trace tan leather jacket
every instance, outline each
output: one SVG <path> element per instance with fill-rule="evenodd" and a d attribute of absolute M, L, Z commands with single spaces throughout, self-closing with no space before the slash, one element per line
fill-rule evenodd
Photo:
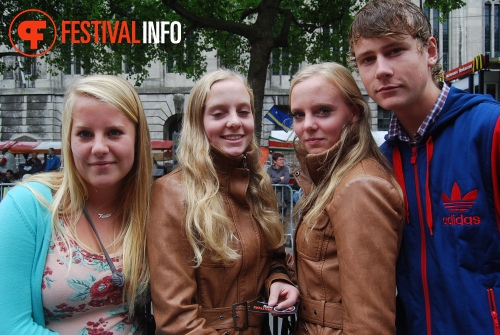
<path fill-rule="evenodd" d="M 306 233 L 309 229 L 300 221 L 296 229 L 294 255 L 300 293 L 299 324 L 296 334 L 381 334 L 386 335 L 395 334 L 395 301 L 396 287 L 395 268 L 400 246 L 404 222 L 404 203 L 401 194 L 393 187 L 388 176 L 373 159 L 365 159 L 348 172 L 342 179 L 331 200 L 325 209 L 322 216 L 305 240 Z M 303 170 L 295 171 L 295 177 L 306 195 L 311 191 L 311 183 L 317 184 L 325 175 L 327 166 L 335 154 L 335 148 L 317 155 L 298 156 Z M 301 213 L 302 219 L 305 213 Z"/>
<path fill-rule="evenodd" d="M 259 313 L 250 312 L 247 322 L 245 306 L 239 306 L 232 310 L 232 304 L 250 302 L 256 299 L 267 301 L 263 296 L 273 280 L 279 279 L 291 282 L 286 274 L 284 247 L 274 251 L 268 250 L 260 227 L 254 219 L 250 210 L 252 204 L 247 202 L 246 192 L 249 180 L 249 169 L 240 168 L 242 157 L 234 158 L 218 152 L 214 156 L 220 184 L 220 192 L 226 204 L 226 210 L 233 219 L 235 233 L 239 240 L 238 245 L 241 257 L 229 266 L 214 262 L 208 257 L 204 257 L 200 268 L 194 268 L 192 262 L 194 255 L 192 249 L 187 240 L 184 226 L 185 214 L 183 202 L 183 187 L 181 183 L 181 170 L 174 171 L 156 181 L 153 186 L 151 219 L 148 237 L 148 257 L 150 266 L 153 309 L 157 327 L 156 334 L 245 334 L 254 335 L 261 334 L 261 325 L 264 320 Z M 242 330 L 235 330 L 235 325 Z"/>

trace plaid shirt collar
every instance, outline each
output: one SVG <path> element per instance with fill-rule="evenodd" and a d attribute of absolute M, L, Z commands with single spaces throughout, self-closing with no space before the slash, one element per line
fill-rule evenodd
<path fill-rule="evenodd" d="M 431 111 L 424 120 L 417 131 L 414 135 L 415 143 L 419 141 L 430 127 L 435 123 L 444 105 L 450 89 L 446 84 L 443 84 L 443 87 L 439 96 Z M 411 143 L 411 139 L 401 125 L 395 114 L 393 114 L 391 118 L 390 123 L 388 134 L 389 137 L 393 137 L 397 136 L 400 140 L 406 142 Z"/>

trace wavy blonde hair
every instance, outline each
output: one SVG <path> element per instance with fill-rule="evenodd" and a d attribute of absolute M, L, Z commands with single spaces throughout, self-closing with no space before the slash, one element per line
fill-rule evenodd
<path fill-rule="evenodd" d="M 358 112 L 359 118 L 347 124 L 342 131 L 339 141 L 334 146 L 338 147 L 338 151 L 333 159 L 326 157 L 330 160 L 324 163 L 328 164 L 326 176 L 316 185 L 312 184 L 311 192 L 306 196 L 302 197 L 294 210 L 294 214 L 299 213 L 303 210 L 308 211 L 303 220 L 306 225 L 312 230 L 320 215 L 332 198 L 335 191 L 345 174 L 361 161 L 367 158 L 373 158 L 390 177 L 393 186 L 401 192 L 400 188 L 393 175 L 392 169 L 384 156 L 379 149 L 371 133 L 370 118 L 370 109 L 352 75 L 344 66 L 333 62 L 313 65 L 307 67 L 298 72 L 292 81 L 290 92 L 290 102 L 295 85 L 309 78 L 318 76 L 326 80 L 338 89 L 346 104 Z M 308 154 L 299 140 L 296 144 L 296 149 L 302 154 Z"/>
<path fill-rule="evenodd" d="M 129 308 L 129 312 L 132 316 L 134 312 L 134 306 L 138 298 L 146 292 L 149 281 L 149 274 L 146 257 L 146 230 L 149 217 L 150 195 L 150 188 L 152 181 L 152 162 L 150 134 L 145 114 L 139 97 L 132 85 L 125 80 L 115 76 L 103 75 L 93 75 L 77 79 L 69 86 L 64 97 L 61 135 L 62 141 L 63 171 L 59 172 L 39 174 L 32 176 L 28 181 L 37 181 L 46 185 L 54 191 L 54 199 L 49 208 L 52 213 L 52 223 L 55 230 L 62 236 L 69 249 L 69 239 L 78 240 L 76 233 L 76 224 L 80 217 L 88 196 L 88 188 L 76 168 L 71 147 L 71 131 L 73 123 L 74 104 L 78 97 L 87 96 L 112 105 L 119 109 L 136 127 L 136 133 L 134 153 L 134 163 L 123 184 L 123 188 L 120 193 L 122 198 L 124 222 L 117 240 L 123 240 L 123 271 L 125 278 L 124 294 Z M 65 222 L 65 227 L 62 226 L 61 221 Z"/>
<path fill-rule="evenodd" d="M 240 257 L 237 250 L 231 248 L 232 242 L 235 238 L 232 221 L 226 212 L 223 200 L 219 192 L 219 182 L 214 164 L 211 155 L 211 144 L 206 136 L 203 120 L 206 98 L 213 84 L 220 81 L 232 79 L 240 80 L 245 86 L 250 97 L 252 112 L 255 116 L 253 93 L 245 80 L 239 75 L 233 72 L 225 70 L 217 70 L 206 75 L 198 81 L 192 89 L 184 117 L 180 138 L 178 156 L 179 165 L 182 170 L 182 183 L 184 187 L 186 206 L 186 222 L 185 227 L 188 240 L 194 251 L 194 261 L 196 268 L 200 265 L 207 250 L 210 254 L 212 260 L 217 261 L 229 262 Z M 248 157 L 247 164 L 250 171 L 250 180 L 247 192 L 247 201 L 251 204 L 250 208 L 254 217 L 262 229 L 269 249 L 277 248 L 285 242 L 281 223 L 278 215 L 276 199 L 268 176 L 259 163 L 259 155 L 260 151 L 254 134 L 249 150 L 255 153 Z"/>

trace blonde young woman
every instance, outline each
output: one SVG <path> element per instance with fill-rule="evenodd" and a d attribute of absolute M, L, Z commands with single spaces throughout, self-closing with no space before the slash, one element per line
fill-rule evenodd
<path fill-rule="evenodd" d="M 308 66 L 297 73 L 292 82 L 290 97 L 290 105 L 297 137 L 296 148 L 301 167 L 294 175 L 306 195 L 299 201 L 297 210 L 301 215 L 296 231 L 294 255 L 299 288 L 301 292 L 297 334 L 395 334 L 395 270 L 401 239 L 405 214 L 402 193 L 385 159 L 379 151 L 371 134 L 369 121 L 370 111 L 354 79 L 347 69 L 335 62 Z"/>
<path fill-rule="evenodd" d="M 146 226 L 148 219 L 152 166 L 149 132 L 141 103 L 135 90 L 127 81 L 113 76 L 87 76 L 72 83 L 65 94 L 62 117 L 63 171 L 38 174 L 11 190 L 0 204 L 1 227 L 0 232 L 0 261 L 2 265 L 0 305 L 0 334 L 138 334 L 138 325 L 132 317 L 135 305 L 140 302 L 148 284 L 148 272 L 145 254 Z M 109 254 L 109 262 L 104 255 Z"/>
<path fill-rule="evenodd" d="M 261 334 L 266 323 L 259 313 L 247 312 L 247 307 L 255 301 L 268 301 L 269 305 L 284 309 L 296 304 L 298 291 L 291 283 L 285 266 L 284 239 L 275 196 L 268 176 L 259 164 L 259 150 L 254 137 L 254 112 L 252 91 L 241 77 L 229 71 L 219 70 L 206 75 L 193 86 L 183 122 L 178 160 L 180 168 L 155 182 L 152 193 L 153 200 L 148 239 L 148 256 L 151 273 L 151 289 L 157 334 Z"/>

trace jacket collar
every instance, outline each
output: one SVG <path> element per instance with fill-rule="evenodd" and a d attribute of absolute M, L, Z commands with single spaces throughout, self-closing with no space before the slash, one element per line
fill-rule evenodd
<path fill-rule="evenodd" d="M 335 145 L 330 149 L 318 154 L 308 154 L 300 145 L 300 143 L 296 143 L 295 147 L 297 159 L 298 159 L 303 171 L 315 185 L 318 185 L 325 176 L 328 171 L 329 167 L 333 160 L 338 154 L 339 148 L 338 144 Z"/>
<path fill-rule="evenodd" d="M 230 195 L 241 205 L 248 206 L 246 195 L 250 177 L 250 171 L 246 165 L 247 159 L 255 154 L 249 147 L 244 154 L 237 156 L 229 156 L 213 145 L 211 148 L 211 155 L 217 174 L 219 182 L 219 187 L 221 191 Z"/>

